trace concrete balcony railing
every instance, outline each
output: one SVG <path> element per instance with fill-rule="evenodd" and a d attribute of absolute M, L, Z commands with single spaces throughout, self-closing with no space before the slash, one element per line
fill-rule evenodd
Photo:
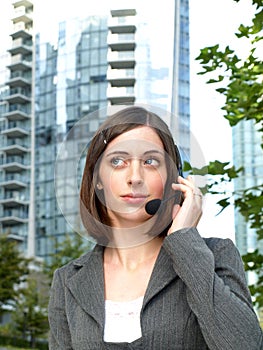
<path fill-rule="evenodd" d="M 114 87 L 129 86 L 134 86 L 135 82 L 134 69 L 113 69 L 109 68 L 107 72 L 107 80 L 112 84 L 110 85 Z"/>
<path fill-rule="evenodd" d="M 7 67 L 12 70 L 17 70 L 22 71 L 30 69 L 32 69 L 32 60 L 31 56 L 27 57 L 20 53 L 11 57 L 11 62 Z"/>
<path fill-rule="evenodd" d="M 11 47 L 8 51 L 13 55 L 20 54 L 24 54 L 24 55 L 32 53 L 32 42 L 23 38 L 19 37 L 19 38 L 14 39 L 12 43 L 12 49 Z"/>
<path fill-rule="evenodd" d="M 15 22 L 13 26 L 13 31 L 11 35 L 13 39 L 19 38 L 23 38 L 28 39 L 32 38 L 33 34 L 33 30 L 31 24 L 32 23 L 26 24 L 22 21 L 18 21 L 20 22 Z"/>
<path fill-rule="evenodd" d="M 136 31 L 136 25 L 135 18 L 137 17 L 131 16 L 123 16 L 121 17 L 112 17 L 109 19 L 108 26 L 109 29 L 113 34 L 118 33 L 135 33 Z"/>
<path fill-rule="evenodd" d="M 30 144 L 28 138 L 14 138 L 9 139 L 6 139 L 0 142 L 0 149 L 1 151 L 7 153 L 5 154 L 16 155 L 26 153 L 30 151 Z"/>
<path fill-rule="evenodd" d="M 10 104 L 7 112 L 3 114 L 3 118 L 4 117 L 10 121 L 21 121 L 26 120 L 30 118 L 31 111 L 31 107 L 30 104 L 21 104 L 17 103 L 19 104 Z"/>
<path fill-rule="evenodd" d="M 24 223 L 28 222 L 28 213 L 25 211 L 17 209 L 9 209 L 3 211 L 2 215 L 0 215 L 0 222 L 4 225 L 16 225 L 20 223 Z"/>
<path fill-rule="evenodd" d="M 26 122 L 18 121 L 8 121 L 5 126 L 3 126 L 0 130 L 2 133 L 2 134 L 6 135 L 11 138 L 11 137 L 14 138 L 24 137 L 30 134 L 30 124 Z"/>
<path fill-rule="evenodd" d="M 135 35 L 133 34 L 109 34 L 107 40 L 108 44 L 112 51 L 130 51 L 135 50 L 136 46 L 135 39 Z"/>
<path fill-rule="evenodd" d="M 22 104 L 27 103 L 31 101 L 31 90 L 28 88 L 18 87 L 14 87 L 10 89 L 9 94 L 4 99 L 10 103 Z"/>
<path fill-rule="evenodd" d="M 12 23 L 22 22 L 27 23 L 31 23 L 32 21 L 32 10 L 29 9 L 25 6 L 19 6 L 14 9 L 12 21 L 14 22 Z"/>
<path fill-rule="evenodd" d="M 135 51 L 115 51 L 109 50 L 108 52 L 107 59 L 112 69 L 119 69 L 128 68 L 126 69 L 134 68 L 136 63 L 135 58 Z"/>
<path fill-rule="evenodd" d="M 3 174 L 0 178 L 0 186 L 6 189 L 10 190 L 14 190 L 19 189 L 26 188 L 29 180 L 28 177 L 22 175 L 17 173 L 13 174 L 12 173 L 10 174 Z"/>
<path fill-rule="evenodd" d="M 0 158 L 0 168 L 1 168 L 7 171 L 13 172 L 17 172 L 25 170 L 30 168 L 30 161 L 28 157 L 24 158 L 23 156 L 19 156 L 15 155 L 17 156 L 8 156 L 5 158 Z"/>
<path fill-rule="evenodd" d="M 107 89 L 107 97 L 110 103 L 113 105 L 117 104 L 134 103 L 135 99 L 135 95 L 134 88 L 132 87 L 113 87 L 109 85 Z"/>

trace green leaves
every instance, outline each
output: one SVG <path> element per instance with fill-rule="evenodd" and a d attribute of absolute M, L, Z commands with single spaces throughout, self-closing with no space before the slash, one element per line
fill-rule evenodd
<path fill-rule="evenodd" d="M 255 133 L 260 133 L 260 136 L 254 138 L 261 140 L 261 148 L 263 149 L 263 65 L 262 56 L 258 53 L 263 37 L 263 0 L 251 0 L 251 4 L 255 7 L 255 12 L 249 25 L 240 24 L 236 36 L 238 40 L 242 40 L 243 48 L 248 51 L 240 58 L 234 50 L 228 46 L 222 49 L 218 44 L 201 49 L 199 56 L 195 59 L 200 62 L 203 70 L 198 74 L 202 75 L 209 74 L 208 84 L 216 84 L 216 91 L 225 97 L 225 103 L 221 108 L 231 127 L 232 127 L 244 121 L 253 121 Z M 220 185 L 238 177 L 245 180 L 246 175 L 241 168 L 237 169 L 228 163 L 222 163 L 216 160 L 205 167 L 199 170 L 199 175 L 204 174 L 204 168 L 210 177 L 206 190 L 210 193 L 225 195 L 217 202 L 221 208 L 220 212 L 229 205 L 232 201 L 236 209 L 243 217 L 248 225 L 257 235 L 258 242 L 263 239 L 263 185 L 259 183 L 259 179 L 253 178 L 258 185 L 248 188 L 241 188 L 237 189 L 230 194 L 223 192 Z M 247 271 L 255 271 L 258 275 L 258 280 L 250 289 L 256 303 L 259 307 L 263 307 L 263 255 L 257 250 L 246 254 L 243 258 Z M 198 174 L 198 170 L 194 169 L 193 173 Z M 234 0 L 237 4 L 240 0 Z"/>
<path fill-rule="evenodd" d="M 0 315 L 4 306 L 9 304 L 13 305 L 15 299 L 18 293 L 17 287 L 21 282 L 25 281 L 27 276 L 29 272 L 28 266 L 29 260 L 22 256 L 18 246 L 17 242 L 8 238 L 8 235 L 0 234 Z"/>
<path fill-rule="evenodd" d="M 44 271 L 49 278 L 51 284 L 52 279 L 54 271 L 58 268 L 64 265 L 70 261 L 79 257 L 86 252 L 91 249 L 93 245 L 88 241 L 87 241 L 82 237 L 75 233 L 70 234 L 66 234 L 64 241 L 59 244 L 55 244 L 55 252 L 50 256 L 50 260 L 44 263 Z"/>
<path fill-rule="evenodd" d="M 239 211 L 243 216 L 247 222 L 249 222 L 251 228 L 255 229 L 259 240 L 263 239 L 263 229 L 262 225 L 263 217 L 263 185 L 258 185 L 260 186 L 255 186 L 251 188 L 246 189 L 240 192 L 239 198 L 235 199 L 235 205 Z"/>

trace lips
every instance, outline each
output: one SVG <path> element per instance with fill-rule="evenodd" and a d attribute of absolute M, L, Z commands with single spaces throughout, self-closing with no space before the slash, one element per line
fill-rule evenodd
<path fill-rule="evenodd" d="M 141 193 L 127 193 L 129 194 L 121 195 L 122 200 L 123 200 L 128 203 L 133 204 L 139 204 L 145 202 L 145 201 L 148 197 L 149 196 Z"/>

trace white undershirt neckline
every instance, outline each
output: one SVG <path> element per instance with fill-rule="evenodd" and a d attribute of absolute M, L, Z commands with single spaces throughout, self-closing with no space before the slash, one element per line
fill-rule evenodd
<path fill-rule="evenodd" d="M 126 342 L 130 343 L 138 339 L 143 335 L 141 333 L 140 316 L 143 300 L 143 296 L 130 301 L 124 301 L 124 302 L 108 300 L 105 301 L 105 315 L 104 338 L 104 342 L 111 342 L 115 343 L 120 342 Z"/>

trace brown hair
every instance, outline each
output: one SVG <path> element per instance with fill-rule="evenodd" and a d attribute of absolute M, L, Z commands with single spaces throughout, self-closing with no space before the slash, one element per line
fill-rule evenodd
<path fill-rule="evenodd" d="M 131 106 L 121 110 L 106 119 L 95 134 L 91 142 L 87 153 L 85 166 L 82 178 L 80 193 L 80 213 L 83 224 L 90 236 L 96 239 L 98 243 L 105 245 L 111 240 L 111 224 L 106 208 L 98 197 L 96 187 L 98 180 L 98 174 L 99 160 L 109 143 L 118 136 L 128 131 L 141 126 L 149 126 L 153 128 L 162 141 L 166 156 L 167 178 L 164 193 L 164 199 L 174 194 L 170 184 L 176 181 L 178 174 L 179 155 L 168 127 L 162 119 L 154 113 L 146 110 L 145 108 L 135 106 Z M 156 221 L 159 226 L 159 234 L 165 235 L 171 223 L 171 214 L 173 205 L 173 201 L 168 201 L 166 205 L 160 207 L 156 215 L 161 217 Z"/>

